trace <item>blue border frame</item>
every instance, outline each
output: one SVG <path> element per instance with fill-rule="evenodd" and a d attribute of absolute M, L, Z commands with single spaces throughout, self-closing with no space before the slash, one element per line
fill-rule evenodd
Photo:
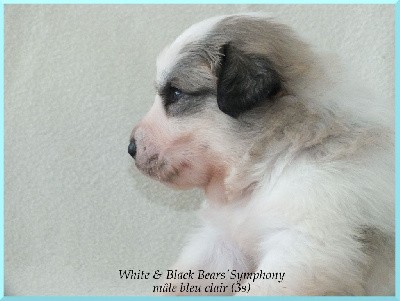
<path fill-rule="evenodd" d="M 242 0 L 167 0 L 114 0 L 55 0 L 49 1 L 27 0 L 6 0 L 1 2 L 4 4 L 114 4 L 112 5 L 121 4 L 396 4 L 397 0 L 248 0 L 250 1 Z"/>
<path fill-rule="evenodd" d="M 1 101 L 0 110 L 0 118 L 2 118 L 2 122 L 0 122 L 0 152 L 1 156 L 0 163 L 0 188 L 2 192 L 0 196 L 0 202 L 1 206 L 0 210 L 1 210 L 3 214 L 0 215 L 0 266 L 0 292 L 1 296 L 4 296 L 4 212 L 5 212 L 4 207 L 4 5 L 0 5 L 1 30 L 0 35 L 0 42 L 2 46 L 0 52 L 1 61 L 2 67 L 0 73 L 0 80 L 2 84 L 0 88 Z"/>
<path fill-rule="evenodd" d="M 400 69 L 399 55 L 400 43 L 399 39 L 400 31 L 400 3 L 396 0 L 389 1 L 373 0 L 299 0 L 251 0 L 246 3 L 246 0 L 198 0 L 194 3 L 189 0 L 118 0 L 114 1 L 110 0 L 55 0 L 51 1 L 27 0 L 0 0 L 0 42 L 2 46 L 0 51 L 0 55 L 2 67 L 0 71 L 0 80 L 2 84 L 0 88 L 0 117 L 2 122 L 0 122 L 0 184 L 1 188 L 0 202 L 2 214 L 0 216 L 0 296 L 1 300 L 18 301 L 39 301 L 43 300 L 47 301 L 82 300 L 103 300 L 120 301 L 134 298 L 136 300 L 160 300 L 161 297 L 153 297 L 132 296 L 128 297 L 116 296 L 74 296 L 70 297 L 64 296 L 34 296 L 30 297 L 24 296 L 4 296 L 4 184 L 4 6 L 15 4 L 395 4 L 395 71 Z M 400 283 L 399 274 L 399 266 L 400 256 L 398 251 L 400 246 L 398 231 L 398 222 L 397 218 L 400 214 L 398 203 L 398 196 L 396 192 L 396 292 L 395 296 L 387 297 L 333 297 L 329 296 L 325 297 L 252 297 L 257 299 L 264 298 L 268 298 L 268 300 L 294 300 L 298 301 L 315 300 L 383 300 L 399 300 L 400 293 L 399 292 Z M 400 144 L 400 139 L 398 133 L 400 129 L 400 123 L 397 119 L 400 113 L 398 89 L 400 82 L 400 76 L 395 72 L 395 114 L 396 118 L 395 129 L 396 162 L 395 166 L 398 171 L 400 164 L 398 148 Z M 249 297 L 180 297 L 183 301 L 188 299 L 200 301 L 213 299 L 224 300 L 231 298 L 242 300 Z M 395 181 L 396 191 L 398 190 L 400 178 L 396 175 Z M 175 300 L 176 297 L 162 297 L 162 300 Z"/>
<path fill-rule="evenodd" d="M 399 35 L 400 37 L 400 6 L 399 2 L 396 2 L 395 7 L 395 120 L 395 171 L 399 170 L 400 165 L 399 154 L 400 139 L 398 134 L 400 129 L 400 124 L 398 118 L 400 115 L 399 100 L 400 100 L 399 96 L 398 89 L 400 83 L 400 79 L 398 71 L 400 68 L 399 54 L 400 44 Z M 395 218 L 395 251 L 396 249 L 395 258 L 395 285 L 396 291 L 395 295 L 397 300 L 399 296 L 400 281 L 399 276 L 399 264 L 400 256 L 398 251 L 400 246 L 399 237 L 399 223 L 398 219 L 400 215 L 399 200 L 399 196 L 397 192 L 399 191 L 399 184 L 400 179 L 396 171 L 395 176 L 395 199 L 396 203 Z"/>

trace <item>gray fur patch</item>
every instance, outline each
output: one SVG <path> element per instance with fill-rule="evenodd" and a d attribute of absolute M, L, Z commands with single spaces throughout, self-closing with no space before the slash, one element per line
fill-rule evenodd
<path fill-rule="evenodd" d="M 175 116 L 192 114 L 201 111 L 207 101 L 217 101 L 217 90 L 224 90 L 218 100 L 221 110 L 230 115 L 236 117 L 241 113 L 250 109 L 256 105 L 271 98 L 278 90 L 282 90 L 290 94 L 290 80 L 306 70 L 308 65 L 313 61 L 306 54 L 311 53 L 307 45 L 297 39 L 289 28 L 283 25 L 275 23 L 270 19 L 243 15 L 226 17 L 218 22 L 211 31 L 197 41 L 189 43 L 180 50 L 178 61 L 166 77 L 166 81 L 158 90 L 165 101 L 167 114 Z M 224 55 L 223 50 L 228 44 L 235 53 L 241 55 L 244 63 L 242 67 L 249 66 L 246 70 L 234 67 L 229 69 L 230 80 L 223 83 L 230 85 L 236 91 L 228 91 L 229 87 L 219 85 L 221 79 L 217 79 L 223 69 Z M 169 87 L 173 87 L 182 91 L 185 95 L 180 100 L 172 104 L 166 99 Z M 235 71 L 239 79 L 235 81 Z M 262 81 L 257 79 L 262 77 Z"/>
<path fill-rule="evenodd" d="M 216 78 L 210 71 L 207 65 L 207 62 L 201 57 L 200 52 L 185 52 L 182 57 L 167 76 L 165 84 L 157 88 L 159 94 L 163 99 L 167 115 L 174 116 L 193 114 L 201 110 L 207 99 L 216 94 Z M 172 102 L 170 92 L 171 88 L 182 90 L 182 98 L 175 102 Z"/>

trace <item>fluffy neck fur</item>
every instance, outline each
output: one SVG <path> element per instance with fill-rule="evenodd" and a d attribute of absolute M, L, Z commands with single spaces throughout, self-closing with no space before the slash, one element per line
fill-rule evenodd
<path fill-rule="evenodd" d="M 264 108 L 258 108 L 249 112 L 236 122 L 250 122 L 248 127 L 240 127 L 248 130 L 241 137 L 251 137 L 241 145 L 246 145 L 223 172 L 217 172 L 205 188 L 205 193 L 208 200 L 213 202 L 224 203 L 238 201 L 250 196 L 254 189 L 265 179 L 271 179 L 273 174 L 275 180 L 279 177 L 279 173 L 288 165 L 301 156 L 315 162 L 325 162 L 342 159 L 352 155 L 356 150 L 368 144 L 375 143 L 379 138 L 378 132 L 373 127 L 367 127 L 363 124 L 356 124 L 343 112 L 319 106 L 313 106 L 313 102 L 323 100 L 317 99 L 306 99 L 302 97 L 290 95 L 284 95 L 274 102 L 266 104 Z"/>

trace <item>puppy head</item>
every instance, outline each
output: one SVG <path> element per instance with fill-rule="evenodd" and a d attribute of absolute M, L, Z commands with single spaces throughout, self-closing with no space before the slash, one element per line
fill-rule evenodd
<path fill-rule="evenodd" d="M 306 64 L 306 59 L 292 52 L 302 52 L 307 47 L 293 37 L 286 27 L 278 25 L 262 17 L 245 15 L 213 18 L 197 24 L 188 29 L 160 54 L 157 63 L 156 97 L 152 108 L 134 129 L 131 136 L 130 152 L 135 159 L 136 166 L 146 174 L 176 188 L 205 187 L 214 181 L 223 181 L 228 175 L 231 169 L 244 155 L 256 138 L 264 121 L 265 111 L 284 94 L 288 92 L 288 84 L 300 75 L 301 66 Z"/>

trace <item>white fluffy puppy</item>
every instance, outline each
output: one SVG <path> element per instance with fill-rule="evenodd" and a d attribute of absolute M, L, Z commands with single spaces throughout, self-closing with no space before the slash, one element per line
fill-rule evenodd
<path fill-rule="evenodd" d="M 359 295 L 394 294 L 394 133 L 387 117 L 376 105 L 379 101 L 368 98 L 331 69 L 329 63 L 316 54 L 287 27 L 260 15 L 245 14 L 212 18 L 192 26 L 163 51 L 157 61 L 156 97 L 153 106 L 132 132 L 129 148 L 137 167 L 146 174 L 170 186 L 184 189 L 200 186 L 205 192 L 206 200 L 201 211 L 203 226 L 184 249 L 174 268 L 182 271 L 202 269 L 208 272 L 240 271 L 245 272 L 271 271 L 285 273 L 282 281 L 250 280 L 250 295 Z M 224 282 L 230 284 L 228 274 Z M 225 294 L 233 294 L 228 288 Z"/>

